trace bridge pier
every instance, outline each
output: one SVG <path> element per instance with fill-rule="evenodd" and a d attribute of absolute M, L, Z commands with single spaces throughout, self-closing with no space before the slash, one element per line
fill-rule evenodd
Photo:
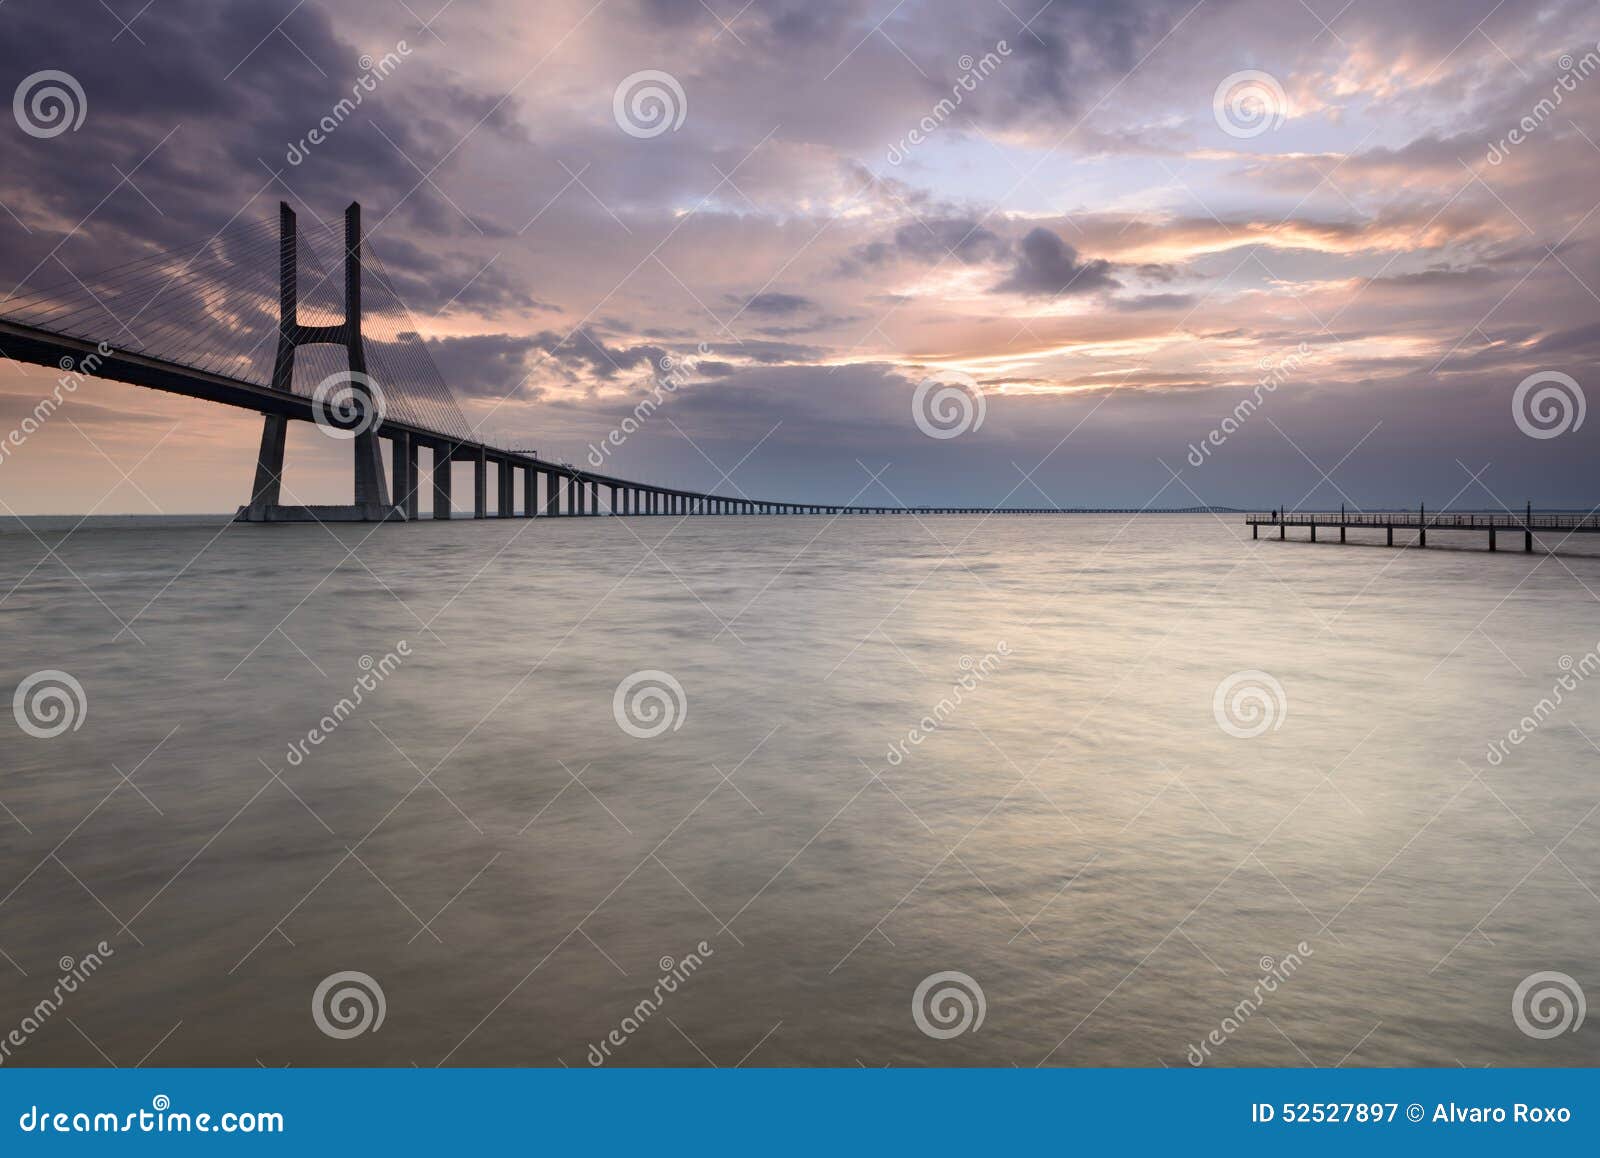
<path fill-rule="evenodd" d="M 530 466 L 523 466 L 523 507 L 524 517 L 531 518 L 536 515 L 538 508 L 537 485 L 537 471 Z"/>
<path fill-rule="evenodd" d="M 515 515 L 514 482 L 514 466 L 510 460 L 500 460 L 497 464 L 497 518 L 511 518 Z"/>
<path fill-rule="evenodd" d="M 421 476 L 416 468 L 417 450 L 416 439 L 407 434 L 395 436 L 395 466 L 405 461 L 405 487 L 395 480 L 395 501 L 405 512 L 406 520 L 413 522 L 418 518 L 418 480 Z"/>
<path fill-rule="evenodd" d="M 432 482 L 433 488 L 432 515 L 433 519 L 450 519 L 452 514 L 452 504 L 451 491 L 453 457 L 451 448 L 445 445 L 436 444 L 431 448 L 432 458 Z"/>
<path fill-rule="evenodd" d="M 485 519 L 487 514 L 487 501 L 486 452 L 480 448 L 472 456 L 474 484 L 474 519 Z"/>
<path fill-rule="evenodd" d="M 1495 528 L 1491 526 L 1488 533 L 1489 534 L 1488 549 L 1491 553 L 1497 551 L 1496 540 L 1496 532 Z"/>
<path fill-rule="evenodd" d="M 260 511 L 264 514 L 267 508 L 278 506 L 280 500 L 288 418 L 280 415 L 265 415 L 250 505 L 251 512 Z"/>

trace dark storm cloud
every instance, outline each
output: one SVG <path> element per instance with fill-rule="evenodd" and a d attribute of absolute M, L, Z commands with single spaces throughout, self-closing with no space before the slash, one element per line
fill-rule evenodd
<path fill-rule="evenodd" d="M 535 346 L 563 363 L 580 365 L 599 378 L 609 380 L 621 373 L 643 367 L 650 369 L 658 365 L 668 353 L 663 347 L 651 344 L 608 345 L 602 336 L 585 326 L 569 334 L 558 334 L 552 331 L 543 331 L 532 339 Z"/>
<path fill-rule="evenodd" d="M 1130 4 L 1113 0 L 1060 0 L 1041 9 L 1025 31 L 1012 32 L 1008 42 L 1015 52 L 1014 78 L 1001 75 L 1011 102 L 1010 111 L 1015 116 L 1035 114 L 1042 108 L 1058 113 L 1078 110 L 1082 97 L 1082 83 L 1104 71 L 1114 75 L 1128 72 L 1137 62 L 1145 45 L 1167 32 L 1191 4 L 1180 0 L 1154 0 L 1148 3 Z"/>
<path fill-rule="evenodd" d="M 538 397 L 541 383 L 556 381 L 581 385 L 612 381 L 634 372 L 651 376 L 669 354 L 666 348 L 653 344 L 611 344 L 597 331 L 584 327 L 567 334 L 546 330 L 527 337 L 502 333 L 430 339 L 427 348 L 446 379 L 461 394 L 496 397 L 514 393 L 521 398 Z"/>
<path fill-rule="evenodd" d="M 0 78 L 6 91 L 41 67 L 68 71 L 83 87 L 88 111 L 81 129 L 44 141 L 25 135 L 8 116 L 1 127 L 8 163 L 0 173 L 0 198 L 33 232 L 0 215 L 7 232 L 0 273 L 21 277 L 61 243 L 59 256 L 76 270 L 102 268 L 148 250 L 196 244 L 239 214 L 241 221 L 270 220 L 280 197 L 295 205 L 305 229 L 315 230 L 315 216 L 333 221 L 351 198 L 364 202 L 369 229 L 381 222 L 380 237 L 403 234 L 424 243 L 413 255 L 396 255 L 391 270 L 406 277 L 423 305 L 445 302 L 465 284 L 473 270 L 440 269 L 428 240 L 494 231 L 493 222 L 467 222 L 418 177 L 474 126 L 485 135 L 509 131 L 510 106 L 432 74 L 422 60 L 424 45 L 417 44 L 321 145 L 304 150 L 304 163 L 289 165 L 285 154 L 335 109 L 363 74 L 361 50 L 338 35 L 327 12 L 309 3 L 287 12 L 247 0 L 162 0 L 146 9 L 109 49 L 121 26 L 95 0 L 64 0 L 60 4 L 9 4 L 0 14 Z M 475 300 L 518 299 L 490 270 Z M 372 46 L 380 57 L 393 43 Z M 442 183 L 448 163 L 433 178 Z"/>
<path fill-rule="evenodd" d="M 1051 230 L 1039 227 L 1030 231 L 1018 244 L 1015 264 L 1009 276 L 992 288 L 994 293 L 1016 293 L 1031 296 L 1076 294 L 1117 287 L 1121 284 L 1110 275 L 1110 263 L 1104 260 L 1079 261 L 1077 251 Z"/>
<path fill-rule="evenodd" d="M 515 393 L 525 397 L 537 395 L 537 388 L 528 380 L 531 372 L 529 356 L 537 347 L 531 339 L 503 334 L 484 334 L 429 340 L 426 347 L 446 380 L 458 394 L 500 398 Z"/>
<path fill-rule="evenodd" d="M 371 244 L 381 264 L 372 270 L 414 315 L 425 320 L 443 310 L 458 312 L 475 310 L 494 315 L 507 310 L 559 312 L 559 306 L 532 297 L 524 290 L 520 276 L 496 265 L 492 259 L 479 260 L 477 256 L 452 247 L 436 252 L 397 234 L 382 237 Z"/>

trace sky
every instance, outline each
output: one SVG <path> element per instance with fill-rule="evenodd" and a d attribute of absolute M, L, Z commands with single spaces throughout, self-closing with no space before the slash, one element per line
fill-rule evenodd
<path fill-rule="evenodd" d="M 284 200 L 307 222 L 335 222 L 348 201 L 361 201 L 372 244 L 472 426 L 490 441 L 664 485 L 791 501 L 1036 506 L 1591 506 L 1598 500 L 1600 416 L 1583 421 L 1600 338 L 1600 7 L 1591 2 L 1307 0 L 559 0 L 11 0 L 0 8 L 0 81 L 14 96 L 0 180 L 0 293 L 194 243 L 233 221 L 271 221 Z M 221 512 L 247 499 L 260 418 L 115 382 L 90 382 L 0 461 L 0 513 Z M 299 501 L 348 501 L 350 447 L 296 423 L 286 484 Z M 56 382 L 54 371 L 0 360 L 0 432 L 14 429 Z M 72 123 L 45 124 L 27 98 L 46 69 L 74 80 Z M 662 402 L 615 446 L 607 440 L 654 393 Z"/>

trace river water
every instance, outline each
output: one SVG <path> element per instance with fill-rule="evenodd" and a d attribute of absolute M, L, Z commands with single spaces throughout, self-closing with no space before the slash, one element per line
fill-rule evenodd
<path fill-rule="evenodd" d="M 473 1065 L 1565 1065 L 1600 1063 L 1600 1025 L 1535 1037 L 1564 1016 L 1541 973 L 1560 973 L 1600 997 L 1600 660 L 1600 559 L 1581 543 L 1530 556 L 1440 534 L 1441 550 L 1252 540 L 1236 517 L 523 519 L 375 527 L 227 527 L 205 520 L 13 520 L 0 533 L 0 689 L 29 685 L 0 751 L 0 1035 L 21 1026 L 4 1064 Z M 62 969 L 80 972 L 93 953 L 96 971 L 54 999 Z"/>

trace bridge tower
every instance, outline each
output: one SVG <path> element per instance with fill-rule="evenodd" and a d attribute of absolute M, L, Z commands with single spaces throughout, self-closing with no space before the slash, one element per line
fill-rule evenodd
<path fill-rule="evenodd" d="M 346 347 L 349 371 L 325 381 L 328 392 L 319 387 L 318 414 L 338 415 L 338 425 L 354 432 L 354 503 L 349 505 L 285 505 L 280 502 L 288 415 L 265 414 L 250 504 L 239 508 L 235 521 L 268 522 L 405 520 L 406 508 L 391 504 L 384 478 L 378 434 L 382 411 L 380 390 L 368 377 L 361 321 L 362 243 L 360 205 L 354 201 L 346 208 L 344 247 L 344 318 L 341 323 L 323 326 L 301 325 L 298 316 L 298 242 L 296 216 L 287 203 L 280 202 L 279 295 L 279 326 L 272 387 L 292 393 L 295 352 L 299 346 L 323 343 Z"/>

